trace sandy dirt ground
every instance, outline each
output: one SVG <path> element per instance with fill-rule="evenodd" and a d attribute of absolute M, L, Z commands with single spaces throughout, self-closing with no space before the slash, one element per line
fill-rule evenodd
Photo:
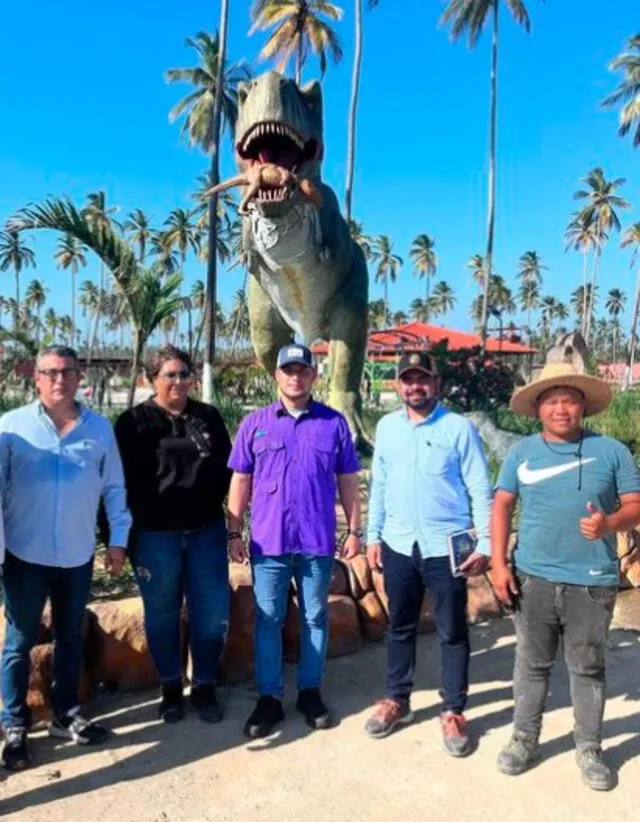
<path fill-rule="evenodd" d="M 98 713 L 113 734 L 105 748 L 88 750 L 57 742 L 40 733 L 33 737 L 33 750 L 38 764 L 30 771 L 6 776 L 0 785 L 0 816 L 22 822 L 56 822 L 60 820 L 90 820 L 94 822 L 159 822 L 179 820 L 245 822 L 351 820 L 404 822 L 489 820 L 552 822 L 563 820 L 597 822 L 640 819 L 640 633 L 612 630 L 608 658 L 609 697 L 604 725 L 607 755 L 619 774 L 619 784 L 612 793 L 597 794 L 582 785 L 573 757 L 568 682 L 562 663 L 554 671 L 539 765 L 521 777 L 504 777 L 495 767 L 496 756 L 510 733 L 514 641 L 510 619 L 473 628 L 472 685 L 468 709 L 471 731 L 478 741 L 477 750 L 465 760 L 452 760 L 441 749 L 438 718 L 439 651 L 435 635 L 420 637 L 414 701 L 415 722 L 384 740 L 369 740 L 362 730 L 371 705 L 380 695 L 384 678 L 385 646 L 369 644 L 361 654 L 329 661 L 325 691 L 337 716 L 334 729 L 311 733 L 295 710 L 295 677 L 288 671 L 287 718 L 282 730 L 267 741 L 249 742 L 242 737 L 242 727 L 256 696 L 248 686 L 229 687 L 222 692 L 227 716 L 219 726 L 205 726 L 193 713 L 180 725 L 165 726 L 156 719 L 157 699 L 154 693 L 102 696 L 97 704 Z"/>

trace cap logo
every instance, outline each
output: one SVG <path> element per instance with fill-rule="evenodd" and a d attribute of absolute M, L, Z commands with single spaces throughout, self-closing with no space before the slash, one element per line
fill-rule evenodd
<path fill-rule="evenodd" d="M 409 363 L 412 365 L 419 365 L 421 361 L 420 356 L 417 354 L 412 354 L 409 359 Z"/>
<path fill-rule="evenodd" d="M 305 356 L 305 352 L 300 348 L 290 348 L 287 352 L 287 356 L 292 357 L 303 357 Z"/>

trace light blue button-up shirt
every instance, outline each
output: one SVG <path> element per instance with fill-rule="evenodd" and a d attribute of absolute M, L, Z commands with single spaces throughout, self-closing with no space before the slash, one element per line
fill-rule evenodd
<path fill-rule="evenodd" d="M 367 535 L 367 544 L 386 542 L 394 551 L 410 555 L 416 542 L 423 557 L 447 556 L 447 536 L 455 531 L 475 527 L 478 540 L 477 551 L 490 555 L 489 522 L 492 499 L 492 487 L 485 454 L 478 432 L 472 422 L 438 404 L 429 416 L 418 424 L 410 422 L 405 407 L 387 415 L 378 422 L 371 475 Z"/>
<path fill-rule="evenodd" d="M 107 419 L 81 405 L 79 418 L 73 429 L 61 437 L 39 401 L 6 413 L 0 420 L 0 494 L 3 509 L 6 549 L 19 558 L 30 563 L 65 568 L 77 567 L 88 562 L 95 550 L 97 510 L 102 496 L 110 528 L 112 545 L 125 546 L 132 520 L 127 509 L 122 464 L 112 427 Z"/>

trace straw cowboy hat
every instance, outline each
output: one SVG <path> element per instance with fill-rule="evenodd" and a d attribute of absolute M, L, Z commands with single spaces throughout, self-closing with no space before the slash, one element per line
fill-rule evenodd
<path fill-rule="evenodd" d="M 537 418 L 537 402 L 542 393 L 552 388 L 561 387 L 571 387 L 582 393 L 584 397 L 585 409 L 585 416 L 596 414 L 605 410 L 612 401 L 612 394 L 609 385 L 599 378 L 580 373 L 571 365 L 567 363 L 551 363 L 545 365 L 537 377 L 530 383 L 517 389 L 512 396 L 510 403 L 511 410 L 522 416 Z"/>

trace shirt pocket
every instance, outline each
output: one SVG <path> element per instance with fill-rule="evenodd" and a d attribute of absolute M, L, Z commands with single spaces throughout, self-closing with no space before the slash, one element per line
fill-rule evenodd
<path fill-rule="evenodd" d="M 454 449 L 444 445 L 430 444 L 425 442 L 420 444 L 418 454 L 418 467 L 421 474 L 428 477 L 441 477 L 447 475 L 453 470 L 456 460 L 456 455 Z"/>
<path fill-rule="evenodd" d="M 253 447 L 253 451 L 255 459 L 255 472 L 258 478 L 279 476 L 284 472 L 286 452 L 285 443 L 281 440 L 264 438 L 260 438 L 258 441 L 254 441 Z"/>
<path fill-rule="evenodd" d="M 335 473 L 337 462 L 337 448 L 334 439 L 315 435 L 309 438 L 308 452 L 314 467 L 319 468 L 326 472 Z"/>

